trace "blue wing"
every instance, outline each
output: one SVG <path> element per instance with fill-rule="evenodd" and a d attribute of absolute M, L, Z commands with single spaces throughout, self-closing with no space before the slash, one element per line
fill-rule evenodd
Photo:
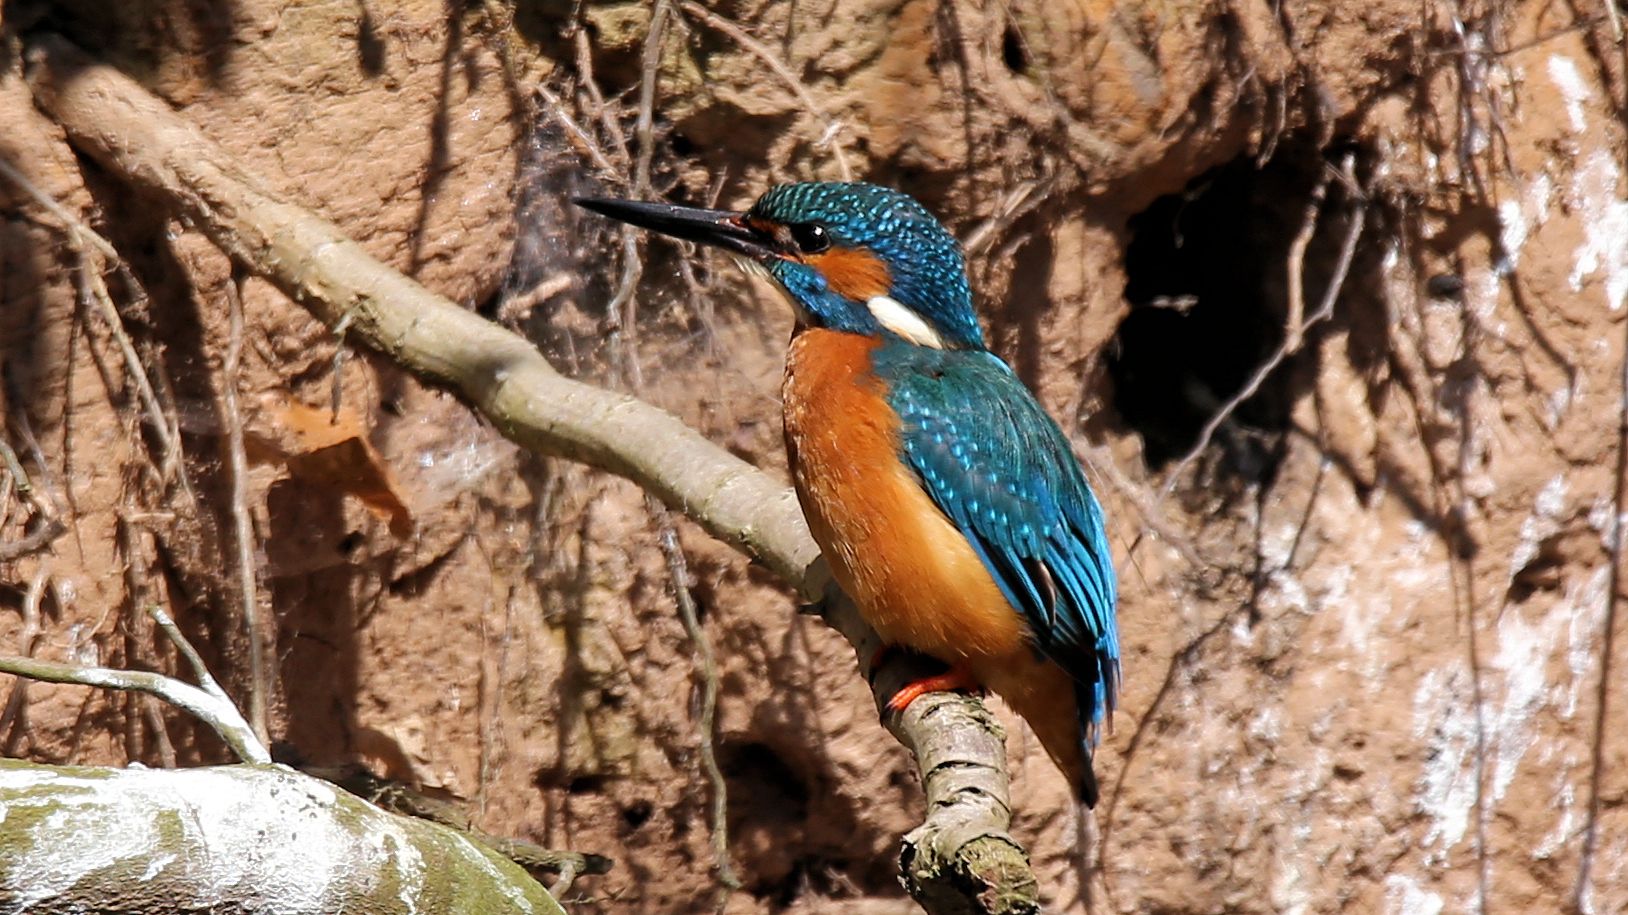
<path fill-rule="evenodd" d="M 1007 365 L 988 352 L 929 349 L 892 343 L 875 351 L 874 368 L 889 387 L 888 400 L 901 419 L 903 455 L 935 502 L 973 546 L 1012 606 L 1024 615 L 1035 637 L 1036 647 L 1075 677 L 1083 727 L 1094 740 L 1097 726 L 1116 705 L 1119 680 L 1119 648 L 1116 621 L 1116 583 L 1101 510 L 1061 430 Z"/>

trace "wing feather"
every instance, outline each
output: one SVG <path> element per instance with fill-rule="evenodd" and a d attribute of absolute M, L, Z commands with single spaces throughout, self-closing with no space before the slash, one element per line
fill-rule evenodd
<path fill-rule="evenodd" d="M 1119 648 L 1115 618 L 1117 590 L 1102 512 L 1061 430 L 1006 364 L 988 352 L 927 349 L 894 343 L 875 351 L 876 373 L 887 383 L 889 403 L 901 418 L 903 456 L 939 508 L 966 537 L 1014 609 L 1025 617 L 1038 649 L 1075 677 L 1083 724 L 1094 740 L 1096 727 L 1118 702 Z"/>

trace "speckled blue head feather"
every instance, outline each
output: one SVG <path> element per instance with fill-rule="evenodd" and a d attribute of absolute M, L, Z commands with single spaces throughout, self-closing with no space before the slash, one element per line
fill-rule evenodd
<path fill-rule="evenodd" d="M 986 348 L 973 308 L 963 255 L 958 242 L 920 203 L 900 191 L 865 183 L 812 182 L 777 186 L 765 193 L 747 213 L 748 220 L 758 219 L 786 225 L 815 224 L 829 232 L 832 246 L 872 252 L 887 266 L 892 286 L 885 293 L 920 316 L 953 348 Z M 874 320 L 862 309 L 850 316 L 836 303 L 821 301 L 835 294 L 819 273 L 793 260 L 774 260 L 766 266 L 804 308 L 839 329 L 867 332 L 877 328 L 861 325 Z"/>
<path fill-rule="evenodd" d="M 739 256 L 748 267 L 765 271 L 785 290 L 806 324 L 847 332 L 898 339 L 908 344 L 951 350 L 986 350 L 973 309 L 962 253 L 956 240 L 922 205 L 903 193 L 872 184 L 812 182 L 777 186 L 769 190 L 746 213 L 602 198 L 579 198 L 575 202 L 593 211 L 667 235 L 724 248 Z"/>

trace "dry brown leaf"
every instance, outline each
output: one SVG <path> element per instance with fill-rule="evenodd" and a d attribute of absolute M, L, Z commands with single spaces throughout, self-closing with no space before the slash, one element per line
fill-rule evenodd
<path fill-rule="evenodd" d="M 410 509 L 401 494 L 389 465 L 367 439 L 362 419 L 352 411 L 331 412 L 291 401 L 270 407 L 267 412 L 284 433 L 277 444 L 264 442 L 295 479 L 342 490 L 358 499 L 375 515 L 387 521 L 392 535 L 404 539 L 412 534 L 414 523 Z"/>

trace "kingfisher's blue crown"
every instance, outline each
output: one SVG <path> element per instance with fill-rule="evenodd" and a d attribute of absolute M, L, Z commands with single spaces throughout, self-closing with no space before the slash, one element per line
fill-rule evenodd
<path fill-rule="evenodd" d="M 920 203 L 902 192 L 866 183 L 811 182 L 776 186 L 761 196 L 746 217 L 791 226 L 821 226 L 828 234 L 832 248 L 856 249 L 874 255 L 886 265 L 892 283 L 886 294 L 920 316 L 949 345 L 956 348 L 986 348 L 973 308 L 963 256 L 958 242 Z M 863 305 L 837 295 L 820 271 L 793 260 L 775 260 L 766 265 L 802 308 L 820 322 L 836 329 L 865 333 L 881 333 L 874 318 Z"/>

